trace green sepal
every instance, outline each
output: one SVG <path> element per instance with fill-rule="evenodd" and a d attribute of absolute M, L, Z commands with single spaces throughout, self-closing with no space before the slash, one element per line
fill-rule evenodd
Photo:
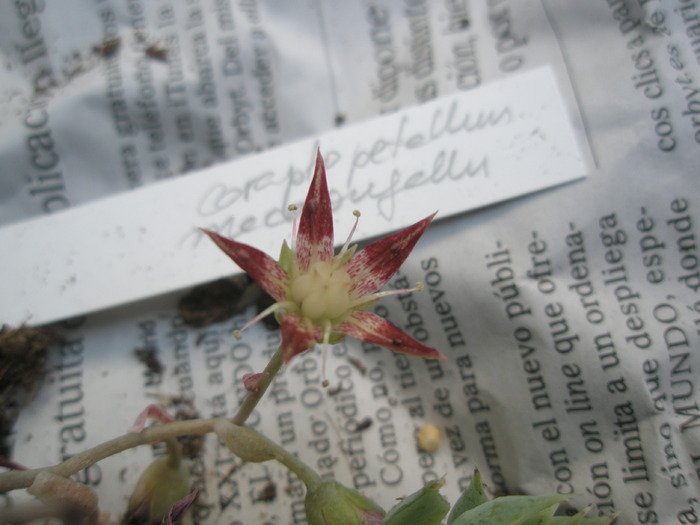
<path fill-rule="evenodd" d="M 440 480 L 427 483 L 423 488 L 411 495 L 405 498 L 397 505 L 392 508 L 381 523 L 383 525 L 439 525 L 449 510 L 450 506 L 446 499 L 439 494 L 439 490 L 444 485 L 444 480 Z"/>
<path fill-rule="evenodd" d="M 341 332 L 331 332 L 329 338 L 329 344 L 336 344 L 342 341 L 346 336 L 346 334 Z"/>
<path fill-rule="evenodd" d="M 334 268 L 338 268 L 345 264 L 346 262 L 350 260 L 355 253 L 358 245 L 353 245 L 343 252 L 339 254 L 334 262 Z"/>
<path fill-rule="evenodd" d="M 293 264 L 295 254 L 284 239 L 280 252 L 279 261 L 278 261 L 282 269 L 289 275 Z"/>
<path fill-rule="evenodd" d="M 454 504 L 447 520 L 447 525 L 451 525 L 457 517 L 465 512 L 489 501 L 489 499 L 485 492 L 481 479 L 479 470 L 477 468 L 474 472 L 470 485 L 462 494 L 456 503 Z"/>
<path fill-rule="evenodd" d="M 551 518 L 552 507 L 556 508 L 558 504 L 566 500 L 566 496 L 558 495 L 550 496 L 510 496 L 498 498 L 487 502 L 459 515 L 452 523 L 452 525 L 533 525 L 537 523 L 546 524 Z M 536 517 L 536 521 L 528 521 Z"/>

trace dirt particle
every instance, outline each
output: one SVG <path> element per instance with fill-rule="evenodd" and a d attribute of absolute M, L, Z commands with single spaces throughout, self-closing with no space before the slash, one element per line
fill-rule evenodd
<path fill-rule="evenodd" d="M 109 58 L 115 55 L 119 49 L 121 43 L 119 38 L 116 37 L 105 40 L 97 45 L 93 46 L 93 51 L 97 54 L 105 58 Z"/>
<path fill-rule="evenodd" d="M 356 423 L 355 431 L 358 432 L 363 431 L 371 427 L 371 426 L 373 422 L 371 418 L 370 417 L 366 417 Z"/>
<path fill-rule="evenodd" d="M 261 502 L 271 502 L 275 500 L 277 495 L 277 484 L 273 481 L 268 481 L 264 487 L 259 491 L 255 500 Z"/>
<path fill-rule="evenodd" d="M 32 396 L 45 375 L 49 347 L 60 342 L 60 337 L 47 328 L 31 328 L 27 327 L 13 328 L 3 325 L 0 329 L 0 455 L 8 457 L 10 452 L 10 446 L 6 441 L 7 437 L 11 434 L 14 423 L 22 407 Z"/>
<path fill-rule="evenodd" d="M 346 359 L 363 375 L 367 374 L 366 373 L 367 369 L 363 362 L 358 358 L 351 356 L 350 356 Z"/>
<path fill-rule="evenodd" d="M 178 309 L 185 323 L 189 326 L 199 328 L 227 320 L 244 311 L 247 307 L 255 305 L 258 312 L 262 311 L 273 303 L 273 299 L 263 291 L 261 287 L 246 275 L 242 274 L 231 278 L 223 279 L 197 286 L 181 298 Z M 270 329 L 275 329 L 279 326 L 272 315 L 265 318 L 265 326 Z"/>
<path fill-rule="evenodd" d="M 164 367 L 158 356 L 158 352 L 157 348 L 150 346 L 146 347 L 140 348 L 135 348 L 133 352 L 136 358 L 147 368 L 148 372 L 154 375 L 162 375 L 164 371 Z"/>
<path fill-rule="evenodd" d="M 167 56 L 168 52 L 167 49 L 157 44 L 151 44 L 146 47 L 145 51 L 146 55 L 157 60 L 163 61 L 167 61 Z"/>

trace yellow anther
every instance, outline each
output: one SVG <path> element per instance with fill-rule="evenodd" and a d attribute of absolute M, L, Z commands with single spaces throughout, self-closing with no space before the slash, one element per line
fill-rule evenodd
<path fill-rule="evenodd" d="M 353 210 L 353 212 L 352 212 L 354 216 L 359 218 L 361 215 L 360 211 L 358 210 Z"/>
<path fill-rule="evenodd" d="M 415 286 L 415 290 L 418 291 L 422 291 L 424 290 L 424 286 L 423 282 L 417 282 Z"/>
<path fill-rule="evenodd" d="M 295 211 L 299 208 L 294 204 L 289 204 L 288 207 L 288 211 Z"/>
<path fill-rule="evenodd" d="M 233 333 L 233 335 L 236 340 L 240 340 L 242 337 L 241 332 L 238 330 L 234 330 Z"/>

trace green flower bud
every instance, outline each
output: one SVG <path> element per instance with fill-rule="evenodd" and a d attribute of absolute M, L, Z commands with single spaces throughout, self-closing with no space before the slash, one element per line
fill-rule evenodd
<path fill-rule="evenodd" d="M 421 489 L 413 494 L 405 498 L 388 513 L 381 525 L 439 525 L 451 506 L 439 493 L 440 488 L 444 485 L 444 480 L 442 480 L 430 482 Z"/>
<path fill-rule="evenodd" d="M 174 504 L 189 494 L 190 490 L 190 478 L 188 470 L 180 460 L 167 455 L 157 459 L 148 466 L 139 479 L 129 501 L 126 517 L 126 523 L 143 524 L 160 524 L 167 515 Z"/>
<path fill-rule="evenodd" d="M 356 491 L 345 487 L 334 481 L 324 481 L 307 492 L 305 503 L 305 508 L 308 525 L 381 525 L 385 512 L 379 506 Z"/>

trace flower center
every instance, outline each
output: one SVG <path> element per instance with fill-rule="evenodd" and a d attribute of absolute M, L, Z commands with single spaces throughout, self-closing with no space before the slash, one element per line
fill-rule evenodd
<path fill-rule="evenodd" d="M 348 294 L 351 283 L 350 277 L 343 266 L 333 269 L 333 260 L 327 261 L 318 261 L 309 268 L 308 272 L 296 278 L 291 285 L 291 298 L 299 307 L 303 316 L 315 322 L 332 321 L 346 312 L 352 305 Z"/>

